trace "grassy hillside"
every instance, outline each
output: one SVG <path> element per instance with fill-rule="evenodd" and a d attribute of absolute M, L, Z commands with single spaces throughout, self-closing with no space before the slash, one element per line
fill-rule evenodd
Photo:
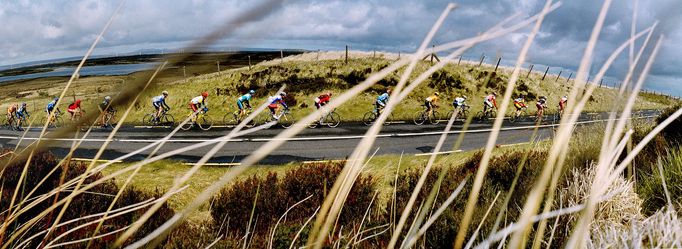
<path fill-rule="evenodd" d="M 313 98 L 324 92 L 339 93 L 361 82 L 369 75 L 386 67 L 396 59 L 395 55 L 387 54 L 373 55 L 354 53 L 346 64 L 339 51 L 320 54 L 314 53 L 303 54 L 261 63 L 252 67 L 243 67 L 191 77 L 185 80 L 180 77 L 167 77 L 160 79 L 158 84 L 143 93 L 128 122 L 139 123 L 144 115 L 152 111 L 150 99 L 164 90 L 171 92 L 167 103 L 174 109 L 170 112 L 178 119 L 188 114 L 187 106 L 188 100 L 204 91 L 211 93 L 208 101 L 214 121 L 221 122 L 224 114 L 236 110 L 235 99 L 250 88 L 258 91 L 252 103 L 261 103 L 282 85 L 287 83 L 287 92 L 295 97 L 293 113 L 294 117 L 300 117 L 313 111 Z M 483 97 L 494 90 L 501 96 L 510 76 L 510 69 L 500 67 L 496 73 L 491 65 L 478 66 L 474 63 L 463 61 L 459 66 L 455 61 L 434 74 L 396 108 L 395 119 L 410 120 L 415 111 L 420 110 L 424 98 L 436 91 L 441 92 L 440 111 L 443 115 L 451 109 L 451 103 L 455 96 L 467 95 L 473 112 L 481 110 Z M 42 109 L 52 96 L 57 94 L 63 85 L 59 80 L 45 80 L 10 85 L 0 93 L 2 100 L 0 107 L 4 107 L 13 102 L 25 101 L 41 112 L 37 116 L 43 116 Z M 556 76 L 549 75 L 541 81 L 542 74 L 533 73 L 527 79 L 524 72 L 514 91 L 514 96 L 524 95 L 531 104 L 539 96 L 548 96 L 550 112 L 556 110 L 559 98 L 569 93 L 573 81 L 567 82 L 564 77 L 555 82 Z M 115 95 L 115 92 L 140 74 L 135 74 L 127 77 L 89 77 L 78 80 L 70 92 L 68 102 L 72 101 L 73 95 L 84 100 L 85 110 L 96 110 L 96 105 L 104 95 Z M 383 91 L 396 85 L 402 72 L 402 69 L 383 79 L 376 85 L 345 104 L 337 110 L 344 121 L 360 121 L 363 114 L 371 109 L 376 96 Z M 590 112 L 607 111 L 612 105 L 616 91 L 610 88 L 598 88 L 584 110 Z M 666 97 L 652 94 L 641 94 L 636 103 L 636 109 L 659 109 L 671 105 L 674 101 Z M 430 62 L 424 61 L 419 63 L 412 78 L 428 69 Z M 530 111 L 534 112 L 535 108 L 531 106 Z"/>

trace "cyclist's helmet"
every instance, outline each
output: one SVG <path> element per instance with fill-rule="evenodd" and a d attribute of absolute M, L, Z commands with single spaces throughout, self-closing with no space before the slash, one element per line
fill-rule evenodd
<path fill-rule="evenodd" d="M 492 93 L 493 96 L 497 96 L 497 93 L 495 92 Z"/>
<path fill-rule="evenodd" d="M 80 104 L 81 102 L 80 98 L 79 100 L 78 98 L 75 102 L 76 104 Z"/>
<path fill-rule="evenodd" d="M 202 92 L 201 96 L 205 97 L 204 98 L 208 97 L 208 92 Z"/>
<path fill-rule="evenodd" d="M 55 102 L 59 100 L 58 96 L 57 98 L 56 96 L 54 99 Z"/>
<path fill-rule="evenodd" d="M 434 93 L 435 96 L 439 96 L 439 93 L 437 92 Z"/>
<path fill-rule="evenodd" d="M 566 95 L 562 98 L 568 99 L 568 97 Z"/>
<path fill-rule="evenodd" d="M 22 102 L 22 107 L 26 107 L 27 105 L 27 103 L 26 102 Z"/>
<path fill-rule="evenodd" d="M 255 91 L 253 90 L 249 90 L 249 94 L 255 94 Z"/>
<path fill-rule="evenodd" d="M 387 88 L 386 93 L 391 94 L 392 90 L 390 89 L 388 89 Z"/>
<path fill-rule="evenodd" d="M 166 90 L 162 91 L 162 94 L 165 95 L 169 95 L 168 91 L 164 91 Z"/>
<path fill-rule="evenodd" d="M 332 92 L 328 92 L 328 94 L 327 92 L 328 96 L 332 97 L 330 96 L 332 96 Z"/>
<path fill-rule="evenodd" d="M 105 99 L 107 101 L 111 100 L 111 97 L 109 96 L 105 96 L 104 100 Z"/>
<path fill-rule="evenodd" d="M 466 94 L 465 96 L 464 94 L 463 99 L 465 99 L 466 101 L 467 97 Z"/>
<path fill-rule="evenodd" d="M 281 96 L 285 96 L 288 94 L 285 92 L 281 92 L 280 94 Z"/>

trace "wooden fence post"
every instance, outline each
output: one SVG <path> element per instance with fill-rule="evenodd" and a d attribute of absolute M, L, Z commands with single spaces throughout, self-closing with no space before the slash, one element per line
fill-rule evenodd
<path fill-rule="evenodd" d="M 572 71 L 569 75 L 569 77 L 568 77 L 566 82 L 568 83 L 570 80 L 572 76 Z"/>
<path fill-rule="evenodd" d="M 551 68 L 548 66 L 544 74 L 543 75 L 542 79 L 540 80 L 544 80 L 547 74 L 549 69 Z"/>
<path fill-rule="evenodd" d="M 346 45 L 345 48 L 345 62 L 347 65 L 348 59 L 348 45 Z"/>
<path fill-rule="evenodd" d="M 460 65 L 462 58 L 462 56 L 459 56 L 458 64 L 456 65 Z"/>
<path fill-rule="evenodd" d="M 248 59 L 249 67 L 249 71 L 250 71 L 252 66 L 251 63 L 251 58 L 249 54 Z"/>
<path fill-rule="evenodd" d="M 280 53 L 281 63 L 283 63 L 283 50 L 280 50 Z"/>
<path fill-rule="evenodd" d="M 530 67 L 526 77 L 527 79 L 529 77 L 533 69 L 534 65 L 532 64 Z"/>
<path fill-rule="evenodd" d="M 481 66 L 483 61 L 484 61 L 485 55 L 486 54 L 482 54 L 478 67 L 480 67 Z"/>
<path fill-rule="evenodd" d="M 497 63 L 495 67 L 495 70 L 494 71 L 496 72 L 499 66 L 501 59 L 501 57 L 499 57 Z"/>
<path fill-rule="evenodd" d="M 562 71 L 561 69 L 558 75 L 555 80 L 556 83 L 560 77 L 562 73 Z"/>
<path fill-rule="evenodd" d="M 218 60 L 217 62 L 217 70 L 219 71 L 217 71 L 220 76 L 220 65 Z"/>
<path fill-rule="evenodd" d="M 603 77 L 600 81 L 599 87 L 601 88 L 603 83 Z"/>

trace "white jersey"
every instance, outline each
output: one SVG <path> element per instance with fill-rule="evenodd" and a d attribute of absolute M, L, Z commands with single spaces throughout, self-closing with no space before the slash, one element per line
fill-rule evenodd
<path fill-rule="evenodd" d="M 194 98 L 191 101 L 192 104 L 198 104 L 203 103 L 204 99 L 203 96 L 198 96 Z"/>

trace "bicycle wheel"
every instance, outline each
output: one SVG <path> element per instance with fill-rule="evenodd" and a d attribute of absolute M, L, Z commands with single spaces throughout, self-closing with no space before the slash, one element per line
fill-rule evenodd
<path fill-rule="evenodd" d="M 142 124 L 144 125 L 151 126 L 155 125 L 154 114 L 150 113 L 150 114 L 145 115 L 142 120 Z"/>
<path fill-rule="evenodd" d="M 226 125 L 227 126 L 235 126 L 240 123 L 239 122 L 238 117 L 232 113 L 228 113 L 224 115 L 222 119 L 222 124 Z"/>
<path fill-rule="evenodd" d="M 425 122 L 427 118 L 426 116 L 426 112 L 424 111 L 418 111 L 414 114 L 413 119 L 413 121 L 415 125 L 421 125 Z"/>
<path fill-rule="evenodd" d="M 280 124 L 280 126 L 286 129 L 292 126 L 294 122 L 287 114 L 283 114 L 278 121 L 278 124 Z"/>
<path fill-rule="evenodd" d="M 109 113 L 105 118 L 105 125 L 109 127 L 111 127 L 116 126 L 117 122 L 115 115 L 113 113 Z"/>
<path fill-rule="evenodd" d="M 163 114 L 160 120 L 160 124 L 167 126 L 171 126 L 170 127 L 174 126 L 175 121 L 173 116 L 170 114 Z"/>
<path fill-rule="evenodd" d="M 439 123 L 440 121 L 439 117 L 439 113 L 433 109 L 432 114 L 428 119 L 430 123 L 430 124 L 435 125 Z"/>
<path fill-rule="evenodd" d="M 208 130 L 212 127 L 213 123 L 212 119 L 207 115 L 203 115 L 198 118 L 197 123 L 200 129 L 204 130 Z"/>
<path fill-rule="evenodd" d="M 180 127 L 183 130 L 187 130 L 191 129 L 194 125 L 194 123 L 191 119 L 189 120 Z"/>
<path fill-rule="evenodd" d="M 459 111 L 458 115 L 458 119 L 460 119 L 464 121 L 466 121 L 467 120 L 469 116 L 469 112 L 468 109 L 464 109 L 460 111 Z"/>
<path fill-rule="evenodd" d="M 476 118 L 474 118 L 477 123 L 482 123 L 486 121 L 487 117 L 483 111 L 478 111 L 475 117 Z"/>
<path fill-rule="evenodd" d="M 384 122 L 384 126 L 385 126 L 389 125 L 395 121 L 395 119 L 393 113 L 390 113 L 388 117 Z"/>
<path fill-rule="evenodd" d="M 328 127 L 332 128 L 336 127 L 340 124 L 341 120 L 341 119 L 340 115 L 335 112 L 333 112 L 328 115 L 327 116 L 325 121 Z"/>
<path fill-rule="evenodd" d="M 368 111 L 370 112 L 366 112 L 363 116 L 363 124 L 365 124 L 367 126 L 371 126 L 372 124 L 376 119 L 377 118 L 376 113 L 372 112 L 374 111 Z"/>
<path fill-rule="evenodd" d="M 308 125 L 309 128 L 317 128 L 317 126 L 321 123 L 319 122 L 323 122 L 325 121 L 320 121 L 320 119 L 317 119 L 319 120 L 313 122 L 309 124 Z M 326 120 L 326 115 L 325 118 Z"/>

